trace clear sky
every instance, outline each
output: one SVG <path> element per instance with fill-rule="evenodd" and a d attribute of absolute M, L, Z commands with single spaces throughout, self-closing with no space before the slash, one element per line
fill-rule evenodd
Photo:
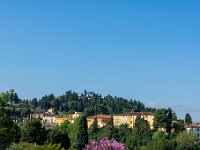
<path fill-rule="evenodd" d="M 183 117 L 187 111 L 192 115 L 194 121 L 200 121 L 200 40 L 200 1 L 188 0 L 134 0 L 127 1 L 121 0 L 58 0 L 0 0 L 0 91 L 6 91 L 13 87 L 21 98 L 39 98 L 45 94 L 53 93 L 57 96 L 68 90 L 72 90 L 81 92 L 85 89 L 106 95 L 108 94 L 140 100 L 149 106 L 164 107 L 170 107 L 177 112 L 179 117 Z"/>

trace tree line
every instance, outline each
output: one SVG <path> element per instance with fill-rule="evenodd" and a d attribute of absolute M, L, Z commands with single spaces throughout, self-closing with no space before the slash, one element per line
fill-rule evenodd
<path fill-rule="evenodd" d="M 147 107 L 141 102 L 137 100 L 134 100 L 130 99 L 130 100 L 120 97 L 108 95 L 107 96 L 103 96 L 100 94 L 94 92 L 90 92 L 84 91 L 83 93 L 79 94 L 70 90 L 71 91 L 64 92 L 66 93 L 60 96 L 56 96 L 53 94 L 46 95 L 39 99 L 34 98 L 30 100 L 23 100 L 19 98 L 18 97 L 17 93 L 3 92 L 2 91 L 1 96 L 5 101 L 7 105 L 8 110 L 11 116 L 15 116 L 19 119 L 23 120 L 24 117 L 28 117 L 30 114 L 35 112 L 39 109 L 40 110 L 46 111 L 50 108 L 54 109 L 55 113 L 63 113 L 76 111 L 79 112 L 84 112 L 85 115 L 88 116 L 96 114 L 116 114 L 133 111 L 134 112 L 144 112 L 142 111 L 151 112 L 155 112 L 155 108 Z"/>

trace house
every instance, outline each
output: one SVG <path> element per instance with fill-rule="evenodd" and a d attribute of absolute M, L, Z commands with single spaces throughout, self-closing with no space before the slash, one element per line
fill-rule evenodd
<path fill-rule="evenodd" d="M 196 123 L 194 123 L 187 125 L 185 125 L 185 130 L 186 128 L 187 132 L 192 132 L 190 131 L 194 132 L 197 136 L 200 141 L 200 122 Z"/>
<path fill-rule="evenodd" d="M 87 117 L 87 121 L 88 127 L 89 129 L 91 127 L 96 117 L 98 122 L 98 127 L 100 128 L 106 125 L 111 119 L 110 115 L 93 115 L 95 116 L 91 116 Z"/>
<path fill-rule="evenodd" d="M 55 115 L 49 112 L 45 112 L 43 115 L 43 119 L 42 117 L 43 123 L 54 124 L 55 122 Z"/>
<path fill-rule="evenodd" d="M 64 115 L 59 115 L 55 116 L 55 124 L 60 125 L 65 121 L 67 120 L 68 121 L 72 123 L 74 123 L 75 119 L 82 115 L 82 113 L 80 112 L 75 112 L 74 114 Z"/>
<path fill-rule="evenodd" d="M 113 116 L 114 127 L 115 126 L 119 126 L 123 124 L 126 124 L 130 127 L 128 128 L 133 128 L 135 123 L 135 121 L 137 117 L 137 116 L 141 116 L 140 117 L 145 119 L 143 120 L 147 120 L 149 122 L 151 130 L 152 128 L 153 130 L 154 114 L 150 112 L 129 112 L 127 113 L 117 114 Z"/>
<path fill-rule="evenodd" d="M 35 112 L 36 113 L 33 113 L 31 117 L 35 119 L 37 119 L 42 120 L 44 115 L 44 110 L 40 109 L 37 108 Z"/>

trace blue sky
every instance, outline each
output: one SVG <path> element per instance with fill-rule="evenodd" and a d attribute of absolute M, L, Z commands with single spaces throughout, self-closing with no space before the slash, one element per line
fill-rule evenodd
<path fill-rule="evenodd" d="M 192 115 L 194 121 L 200 121 L 199 115 L 200 111 L 199 106 L 200 90 L 200 49 L 199 45 L 200 37 L 200 19 L 199 1 L 170 0 L 166 1 L 142 0 L 135 1 L 101 0 L 59 1 L 45 0 L 41 1 L 37 0 L 0 0 L 0 65 L 1 69 L 0 78 L 0 91 L 5 91 L 13 87 L 21 98 L 39 98 L 45 94 L 53 93 L 59 95 L 70 89 L 81 93 L 85 89 L 106 95 L 108 94 L 140 100 L 149 106 L 164 107 L 172 107 L 180 117 L 184 117 L 185 113 L 188 112 Z"/>

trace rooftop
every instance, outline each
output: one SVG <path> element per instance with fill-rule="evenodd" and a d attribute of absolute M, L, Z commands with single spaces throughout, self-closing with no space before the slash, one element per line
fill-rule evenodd
<path fill-rule="evenodd" d="M 110 119 L 111 118 L 110 115 L 93 115 L 95 116 L 90 116 L 86 118 L 89 119 L 95 119 L 97 116 L 97 119 Z"/>
<path fill-rule="evenodd" d="M 116 116 L 120 116 L 133 115 L 155 115 L 153 113 L 149 112 L 128 112 L 126 113 L 116 114 Z"/>
<path fill-rule="evenodd" d="M 190 125 L 185 125 L 185 128 L 191 128 L 200 127 L 200 122 L 195 122 L 197 123 L 188 124 Z"/>

